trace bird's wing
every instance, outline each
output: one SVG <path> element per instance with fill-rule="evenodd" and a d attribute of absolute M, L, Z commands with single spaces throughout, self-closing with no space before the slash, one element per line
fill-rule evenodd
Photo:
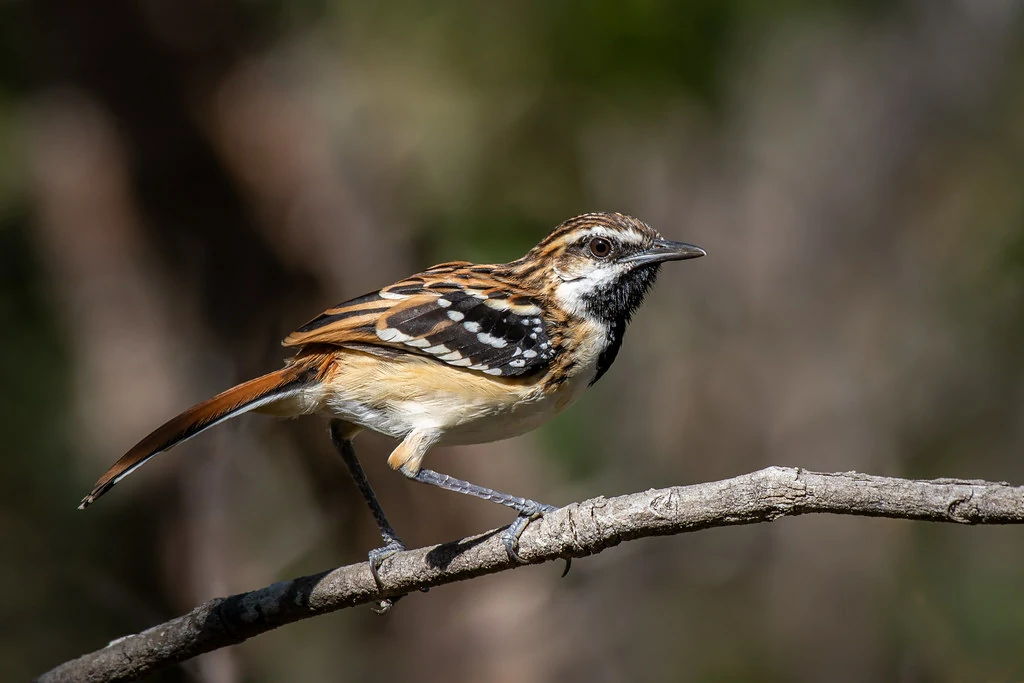
<path fill-rule="evenodd" d="M 450 365 L 488 374 L 513 377 L 531 374 L 547 367 L 555 353 L 541 305 L 522 291 L 488 277 L 489 267 L 456 262 L 440 265 L 377 291 L 335 306 L 292 333 L 282 342 L 286 346 L 304 346 L 316 344 L 359 347 L 365 345 L 394 349 L 431 358 Z"/>

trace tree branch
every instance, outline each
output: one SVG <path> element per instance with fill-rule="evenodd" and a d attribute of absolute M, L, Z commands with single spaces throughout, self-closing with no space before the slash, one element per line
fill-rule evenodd
<path fill-rule="evenodd" d="M 829 513 L 970 524 L 1024 524 L 1024 487 L 1012 487 L 1004 482 L 946 479 L 919 481 L 874 476 L 855 473 L 815 473 L 794 468 L 772 467 L 730 479 L 573 503 L 531 524 L 521 538 L 521 556 L 530 563 L 591 555 L 630 539 L 690 532 L 713 527 L 768 522 L 782 517 L 811 513 Z M 378 591 L 365 562 L 276 584 L 254 591 L 208 601 L 187 614 L 139 633 L 115 640 L 102 649 L 60 665 L 37 679 L 42 683 L 73 681 L 132 681 L 175 663 L 252 637 L 291 622 L 358 605 L 392 599 L 414 591 L 511 569 L 517 566 L 509 560 L 496 530 L 455 542 L 403 552 L 390 558 L 380 572 L 384 590 Z"/>

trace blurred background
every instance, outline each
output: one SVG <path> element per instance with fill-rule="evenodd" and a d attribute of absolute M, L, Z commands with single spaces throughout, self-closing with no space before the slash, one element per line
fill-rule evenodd
<path fill-rule="evenodd" d="M 1015 0 L 783 1 L 732 0 L 448 3 L 245 0 L 2 1 L 0 15 L 0 669 L 5 680 L 21 680 L 218 596 L 360 560 L 380 542 L 372 520 L 329 443 L 324 421 L 242 417 L 157 459 L 85 514 L 74 508 L 99 474 L 150 429 L 200 399 L 281 364 L 280 338 L 325 308 L 443 260 L 509 261 L 565 218 L 590 209 L 641 216 L 668 237 L 702 245 L 708 258 L 667 267 L 611 372 L 574 408 L 541 431 L 507 442 L 433 452 L 432 468 L 552 504 L 737 475 L 772 464 L 911 477 L 967 477 L 1024 482 L 1024 6 Z M 289 681 L 895 681 L 1020 680 L 1024 675 L 1024 536 L 1019 528 L 979 528 L 839 517 L 809 517 L 630 543 L 577 563 L 564 581 L 558 565 L 531 567 L 411 596 L 383 618 L 363 607 L 295 624 L 155 676 L 150 680 L 213 683 Z M 396 528 L 410 546 L 446 541 L 510 522 L 505 509 L 405 481 L 384 465 L 392 443 L 371 435 L 360 438 L 362 461 Z"/>

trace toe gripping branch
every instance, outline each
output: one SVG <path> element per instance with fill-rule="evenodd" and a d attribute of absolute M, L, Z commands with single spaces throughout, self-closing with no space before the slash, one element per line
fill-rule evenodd
<path fill-rule="evenodd" d="M 436 486 L 443 489 L 476 497 L 509 507 L 517 511 L 518 515 L 501 536 L 508 557 L 518 563 L 526 563 L 518 551 L 520 537 L 530 523 L 534 520 L 558 509 L 532 500 L 503 493 L 427 469 L 422 469 L 412 478 L 416 481 Z M 331 422 L 330 433 L 334 444 L 346 465 L 356 485 L 371 511 L 384 542 L 384 546 L 371 550 L 368 554 L 369 569 L 379 590 L 383 588 L 379 573 L 380 568 L 386 559 L 406 549 L 388 520 L 358 460 L 350 437 L 346 432 L 344 423 L 336 420 Z M 382 600 L 377 611 L 381 613 L 388 611 L 399 598 Z M 562 576 L 568 575 L 571 565 L 571 558 L 567 558 Z"/>
<path fill-rule="evenodd" d="M 518 551 L 520 537 L 530 523 L 545 514 L 557 511 L 557 507 L 540 503 L 532 500 L 503 493 L 427 469 L 421 469 L 413 478 L 417 481 L 433 485 L 448 490 L 476 497 L 509 507 L 517 511 L 518 515 L 502 534 L 502 540 L 509 558 L 518 563 L 526 563 Z M 566 558 L 566 565 L 562 577 L 567 575 L 571 566 L 571 558 Z"/>

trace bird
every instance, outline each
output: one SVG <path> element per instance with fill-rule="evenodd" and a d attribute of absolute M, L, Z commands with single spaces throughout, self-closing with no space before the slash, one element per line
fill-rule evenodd
<path fill-rule="evenodd" d="M 401 441 L 388 458 L 388 465 L 410 479 L 498 503 L 518 512 L 501 537 L 509 558 L 522 563 L 517 544 L 528 523 L 558 508 L 483 487 L 422 467 L 423 459 L 434 446 L 488 443 L 529 432 L 565 410 L 605 375 L 618 355 L 627 326 L 654 283 L 663 263 L 706 256 L 702 247 L 666 239 L 641 220 L 621 213 L 595 212 L 568 218 L 521 258 L 502 264 L 444 263 L 328 309 L 287 336 L 281 344 L 295 353 L 280 369 L 238 385 L 180 413 L 142 439 L 105 472 L 79 506 L 83 510 L 155 456 L 230 418 L 249 412 L 288 417 L 316 414 L 328 417 L 331 438 L 374 517 L 384 544 L 368 553 L 370 570 L 379 587 L 382 562 L 406 548 L 385 515 L 356 456 L 352 439 L 366 429 Z"/>

